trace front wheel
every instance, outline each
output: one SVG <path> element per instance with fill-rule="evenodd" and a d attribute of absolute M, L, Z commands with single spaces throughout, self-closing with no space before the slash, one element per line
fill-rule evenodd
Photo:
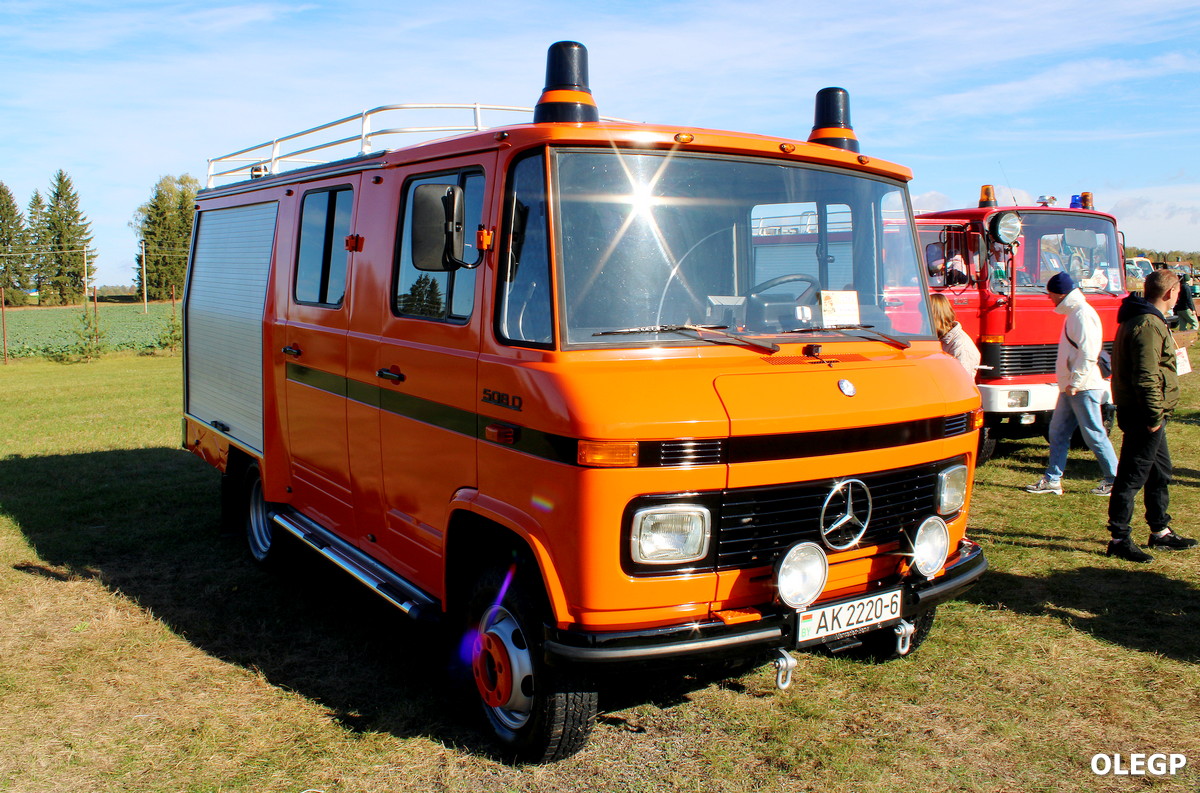
<path fill-rule="evenodd" d="M 579 751 L 588 739 L 597 715 L 598 699 L 595 690 L 570 671 L 546 666 L 542 657 L 542 626 L 549 610 L 540 586 L 532 581 L 533 575 L 519 575 L 516 564 L 506 570 L 493 570 L 481 577 L 470 600 L 467 635 L 462 646 L 469 651 L 472 675 L 485 717 L 506 756 L 521 762 L 545 763 L 562 759 Z"/>
<path fill-rule="evenodd" d="M 997 439 L 994 429 L 985 425 L 980 430 L 977 457 L 977 465 L 981 465 L 988 461 L 995 455 L 997 444 Z"/>

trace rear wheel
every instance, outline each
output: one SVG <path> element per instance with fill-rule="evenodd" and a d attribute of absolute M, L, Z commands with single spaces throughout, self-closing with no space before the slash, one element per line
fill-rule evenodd
<path fill-rule="evenodd" d="M 279 557 L 278 541 L 268 505 L 263 496 L 262 480 L 258 464 L 250 464 L 246 471 L 243 490 L 246 499 L 245 518 L 245 528 L 248 548 L 255 561 L 262 565 L 269 565 Z"/>
<path fill-rule="evenodd" d="M 549 667 L 543 661 L 541 645 L 542 627 L 549 611 L 542 589 L 531 574 L 521 575 L 516 564 L 506 570 L 494 569 L 483 575 L 477 584 L 468 609 L 468 633 L 463 647 L 469 648 L 472 676 L 487 722 L 506 756 L 522 762 L 550 762 L 570 756 L 583 747 L 589 736 L 597 715 L 598 699 L 595 689 L 569 670 Z"/>

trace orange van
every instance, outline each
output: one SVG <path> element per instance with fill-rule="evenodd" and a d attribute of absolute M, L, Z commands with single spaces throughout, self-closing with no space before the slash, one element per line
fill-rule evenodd
<path fill-rule="evenodd" d="M 222 504 L 244 523 L 251 555 L 264 564 L 278 558 L 281 540 L 298 538 L 411 616 L 450 625 L 490 726 L 506 755 L 531 762 L 562 758 L 583 747 L 597 713 L 596 670 L 774 656 L 779 684 L 787 685 L 796 649 L 814 647 L 877 659 L 904 655 L 926 639 L 937 604 L 964 591 L 987 567 L 980 547 L 964 537 L 981 415 L 977 389 L 934 336 L 903 167 L 860 154 L 842 89 L 819 92 L 816 124 L 808 141 L 601 119 L 587 86 L 586 50 L 562 41 L 550 47 L 546 86 L 529 122 L 485 129 L 482 106 L 460 106 L 476 117 L 463 134 L 382 151 L 377 143 L 402 130 L 378 127 L 382 112 L 425 110 L 416 106 L 385 107 L 209 161 L 209 185 L 199 196 L 185 300 L 185 444 L 222 472 Z M 355 146 L 351 156 L 313 165 L 314 152 Z"/>

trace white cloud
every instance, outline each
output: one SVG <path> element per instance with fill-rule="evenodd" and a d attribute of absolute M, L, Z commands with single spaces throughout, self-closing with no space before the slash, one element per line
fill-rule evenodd
<path fill-rule="evenodd" d="M 1200 250 L 1200 184 L 1169 185 L 1118 191 L 1111 196 L 1112 204 L 1105 210 L 1117 217 L 1119 228 L 1124 231 L 1127 244 L 1163 250 L 1176 250 L 1193 251 Z"/>

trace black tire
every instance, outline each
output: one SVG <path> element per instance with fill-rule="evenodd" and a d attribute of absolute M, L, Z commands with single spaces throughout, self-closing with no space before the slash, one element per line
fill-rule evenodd
<path fill-rule="evenodd" d="M 936 606 L 919 615 L 914 622 L 915 631 L 911 637 L 909 651 L 902 657 L 898 651 L 897 635 L 893 626 L 862 635 L 860 645 L 838 653 L 839 655 L 873 663 L 883 663 L 910 655 L 917 650 L 929 635 L 935 621 Z"/>
<path fill-rule="evenodd" d="M 985 463 L 995 455 L 997 444 L 997 439 L 992 428 L 985 426 L 980 429 L 976 466 L 981 465 Z"/>
<path fill-rule="evenodd" d="M 253 463 L 247 469 L 244 476 L 242 492 L 245 500 L 244 515 L 244 524 L 248 550 L 256 563 L 263 566 L 271 566 L 277 562 L 281 554 L 278 532 L 270 516 L 270 505 L 264 500 L 263 495 L 261 474 L 257 463 Z"/>
<path fill-rule="evenodd" d="M 509 569 L 490 569 L 477 582 L 468 607 L 467 637 L 462 646 L 468 647 L 476 692 L 487 722 L 505 758 L 517 762 L 542 763 L 560 760 L 578 752 L 586 743 L 594 725 L 598 709 L 598 696 L 592 685 L 570 671 L 546 666 L 541 650 L 542 626 L 549 610 L 539 579 L 515 564 Z"/>
<path fill-rule="evenodd" d="M 1111 435 L 1113 429 L 1116 423 L 1116 406 L 1111 403 L 1106 403 L 1101 406 L 1102 424 L 1107 434 Z"/>

